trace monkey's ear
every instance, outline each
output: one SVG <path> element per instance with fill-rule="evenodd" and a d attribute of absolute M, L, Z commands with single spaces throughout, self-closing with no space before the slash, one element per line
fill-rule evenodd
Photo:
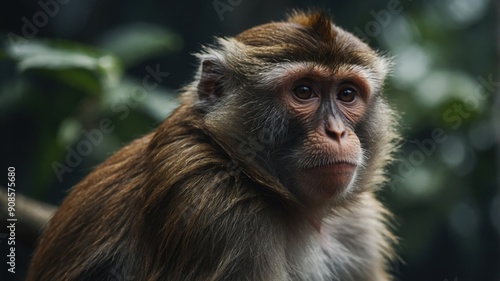
<path fill-rule="evenodd" d="M 199 82 L 197 86 L 198 96 L 201 101 L 210 105 L 214 105 L 219 100 L 223 93 L 224 69 L 221 62 L 216 59 L 204 59 L 201 64 L 201 73 Z"/>

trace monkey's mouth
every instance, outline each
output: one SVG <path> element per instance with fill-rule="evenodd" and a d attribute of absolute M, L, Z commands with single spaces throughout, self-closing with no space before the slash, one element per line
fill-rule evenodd
<path fill-rule="evenodd" d="M 320 165 L 306 168 L 300 171 L 297 176 L 297 180 L 302 189 L 307 190 L 313 194 L 314 194 L 314 200 L 319 202 L 320 201 L 327 200 L 346 190 L 351 184 L 355 178 L 358 165 L 347 162 L 333 162 L 325 165 Z"/>
<path fill-rule="evenodd" d="M 356 172 L 358 166 L 355 163 L 343 162 L 334 162 L 323 165 L 314 166 L 303 170 L 300 174 L 311 183 L 317 186 L 330 187 L 337 191 L 342 190 L 348 186 L 352 181 L 355 176 Z"/>

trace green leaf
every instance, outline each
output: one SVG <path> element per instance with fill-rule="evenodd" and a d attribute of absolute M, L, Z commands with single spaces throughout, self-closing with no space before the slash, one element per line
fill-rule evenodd
<path fill-rule="evenodd" d="M 42 72 L 51 76 L 60 82 L 68 84 L 91 91 L 95 91 L 95 87 L 84 87 L 86 83 L 92 83 L 88 79 L 93 79 L 105 89 L 116 86 L 118 84 L 122 71 L 119 61 L 112 55 L 106 52 L 102 51 L 82 45 L 65 41 L 45 41 L 31 40 L 23 44 L 11 45 L 7 49 L 7 56 L 17 62 L 17 68 L 22 72 L 33 70 Z M 82 70 L 89 74 L 81 76 Z"/>
<path fill-rule="evenodd" d="M 104 97 L 102 104 L 104 108 L 122 112 L 134 111 L 142 111 L 142 112 L 155 120 L 160 121 L 164 119 L 180 104 L 177 93 L 175 91 L 160 86 L 147 90 L 142 85 L 142 81 L 130 77 L 124 76 L 119 86 L 109 90 Z"/>
<path fill-rule="evenodd" d="M 138 63 L 156 55 L 179 51 L 183 46 L 183 41 L 182 37 L 174 33 L 168 29 L 157 25 L 141 23 L 137 23 L 117 28 L 104 34 L 99 41 L 98 45 L 116 54 L 123 62 L 127 67 Z"/>

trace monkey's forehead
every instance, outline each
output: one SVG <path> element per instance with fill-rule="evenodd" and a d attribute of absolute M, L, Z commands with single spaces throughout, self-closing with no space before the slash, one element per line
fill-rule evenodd
<path fill-rule="evenodd" d="M 379 58 L 376 52 L 355 36 L 330 23 L 330 29 L 327 33 L 323 30 L 318 31 L 312 26 L 307 26 L 292 22 L 277 22 L 256 26 L 241 33 L 234 37 L 235 40 L 245 45 L 245 53 L 247 53 L 252 57 L 270 63 L 294 61 L 309 61 L 316 62 L 327 65 L 337 65 L 341 63 L 365 66 L 370 66 L 374 60 Z"/>

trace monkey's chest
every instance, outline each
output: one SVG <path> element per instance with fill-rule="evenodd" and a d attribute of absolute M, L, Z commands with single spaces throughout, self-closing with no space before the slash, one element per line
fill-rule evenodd
<path fill-rule="evenodd" d="M 302 250 L 289 255 L 290 270 L 292 276 L 292 280 L 308 280 L 323 281 L 340 280 L 344 281 L 353 280 L 357 280 L 357 272 L 361 266 L 360 262 L 362 259 L 359 254 L 354 252 L 333 237 L 323 236 L 319 237 L 317 236 L 308 241 L 306 246 Z"/>

